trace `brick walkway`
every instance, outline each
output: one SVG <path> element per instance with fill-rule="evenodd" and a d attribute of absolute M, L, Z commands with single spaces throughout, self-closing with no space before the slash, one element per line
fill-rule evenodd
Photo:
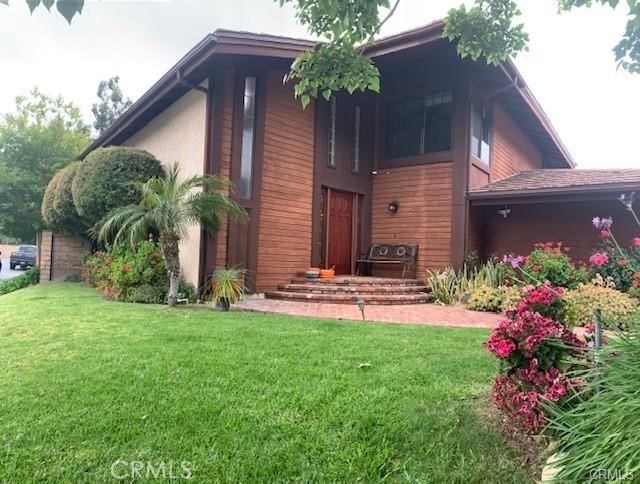
<path fill-rule="evenodd" d="M 393 306 L 375 305 L 370 305 L 365 308 L 365 314 L 367 321 L 459 327 L 493 328 L 504 317 L 493 313 L 477 312 L 458 307 L 446 307 L 433 304 L 418 304 L 414 305 L 397 305 Z M 282 314 L 295 316 L 362 321 L 362 317 L 357 305 L 314 303 L 265 299 L 261 297 L 252 296 L 233 306 L 237 309 L 259 312 Z"/>

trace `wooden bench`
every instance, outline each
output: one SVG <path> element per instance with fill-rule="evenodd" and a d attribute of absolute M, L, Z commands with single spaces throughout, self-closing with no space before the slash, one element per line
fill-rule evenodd
<path fill-rule="evenodd" d="M 404 279 L 408 271 L 413 270 L 415 275 L 415 266 L 417 255 L 418 246 L 405 244 L 396 245 L 384 244 L 373 244 L 370 248 L 367 257 L 357 259 L 357 275 L 361 275 L 361 267 L 365 267 L 365 275 L 371 275 L 372 264 L 402 264 L 402 278 Z"/>

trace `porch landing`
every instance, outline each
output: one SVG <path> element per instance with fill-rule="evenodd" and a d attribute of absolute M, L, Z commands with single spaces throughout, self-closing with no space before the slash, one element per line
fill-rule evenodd
<path fill-rule="evenodd" d="M 368 305 L 390 305 L 421 304 L 429 302 L 428 288 L 420 281 L 416 279 L 403 279 L 368 277 L 350 276 L 338 276 L 331 279 L 318 279 L 294 278 L 288 283 L 280 284 L 277 291 L 269 291 L 265 293 L 266 299 L 275 299 L 289 301 L 297 301 L 309 303 L 354 304 L 361 300 Z"/>
<path fill-rule="evenodd" d="M 472 311 L 459 307 L 446 307 L 433 304 L 413 304 L 400 306 L 392 305 L 365 305 L 365 321 L 440 326 L 459 327 L 494 328 L 504 316 L 498 314 Z M 259 296 L 252 296 L 234 305 L 235 309 L 257 312 L 290 315 L 294 316 L 345 320 L 362 321 L 362 316 L 357 304 L 321 304 L 296 301 L 267 299 Z"/>

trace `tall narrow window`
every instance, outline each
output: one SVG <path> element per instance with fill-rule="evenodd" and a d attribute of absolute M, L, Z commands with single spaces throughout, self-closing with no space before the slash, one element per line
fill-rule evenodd
<path fill-rule="evenodd" d="M 243 109 L 243 123 L 240 173 L 239 196 L 246 198 L 251 198 L 252 194 L 252 184 L 253 172 L 255 127 L 256 77 L 245 77 Z"/>
<path fill-rule="evenodd" d="M 331 97 L 330 106 L 329 132 L 328 137 L 328 149 L 327 166 L 331 168 L 336 168 L 336 99 L 335 95 Z"/>
<path fill-rule="evenodd" d="M 472 154 L 483 162 L 490 163 L 490 130 L 491 124 L 486 106 L 482 103 L 473 103 L 472 130 Z"/>
<path fill-rule="evenodd" d="M 360 142 L 361 120 L 361 111 L 360 106 L 355 106 L 354 115 L 354 148 L 352 164 L 352 173 L 358 173 L 360 169 Z"/>

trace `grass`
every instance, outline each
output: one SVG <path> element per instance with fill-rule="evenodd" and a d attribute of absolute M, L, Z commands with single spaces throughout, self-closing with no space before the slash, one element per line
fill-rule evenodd
<path fill-rule="evenodd" d="M 174 309 L 104 301 L 91 289 L 68 283 L 35 286 L 0 297 L 0 482 L 103 482 L 111 480 L 110 465 L 116 460 L 164 463 L 188 461 L 195 481 L 218 482 L 239 481 L 246 482 L 299 481 L 525 482 L 530 478 L 490 425 L 476 417 L 475 396 L 486 392 L 497 367 L 480 345 L 489 336 L 486 330 L 355 323 L 240 313 L 221 313 L 195 308 Z"/>

